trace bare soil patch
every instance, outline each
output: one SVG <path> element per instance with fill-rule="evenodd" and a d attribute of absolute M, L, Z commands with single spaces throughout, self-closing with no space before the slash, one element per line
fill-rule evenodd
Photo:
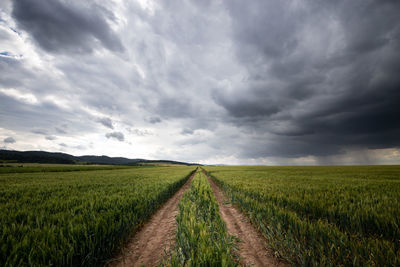
<path fill-rule="evenodd" d="M 134 266 L 157 266 L 170 251 L 174 244 L 176 227 L 176 217 L 178 213 L 178 204 L 182 197 L 184 192 L 190 187 L 193 176 L 194 178 L 195 172 L 184 185 L 156 212 L 140 231 L 134 235 L 123 250 L 122 254 L 106 265 L 111 267 Z"/>
<path fill-rule="evenodd" d="M 259 232 L 250 222 L 248 218 L 228 201 L 228 199 L 223 192 L 214 182 L 209 176 L 207 176 L 215 196 L 219 205 L 220 215 L 225 222 L 227 227 L 228 233 L 240 239 L 238 246 L 239 250 L 238 252 L 240 259 L 240 266 L 290 266 L 275 257 L 274 257 L 271 251 L 267 249 L 266 239 Z M 203 170 L 205 174 L 207 173 Z"/>

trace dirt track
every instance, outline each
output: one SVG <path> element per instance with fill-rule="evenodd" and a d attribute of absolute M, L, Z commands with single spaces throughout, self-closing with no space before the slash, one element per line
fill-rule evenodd
<path fill-rule="evenodd" d="M 218 202 L 221 216 L 227 226 L 228 233 L 240 239 L 239 246 L 239 256 L 241 260 L 240 263 L 241 266 L 290 266 L 275 258 L 267 248 L 265 239 L 251 224 L 246 216 L 228 202 L 226 197 L 219 187 L 208 177 L 210 183 L 215 196 Z"/>
<path fill-rule="evenodd" d="M 117 257 L 114 261 L 110 262 L 107 266 L 117 267 L 124 266 L 154 266 L 158 265 L 164 256 L 166 251 L 168 252 L 174 242 L 175 237 L 176 223 L 175 219 L 178 212 L 178 204 L 183 194 L 190 186 L 194 173 L 185 184 L 153 215 L 148 223 L 137 233 L 133 237 L 123 251 L 123 254 Z"/>

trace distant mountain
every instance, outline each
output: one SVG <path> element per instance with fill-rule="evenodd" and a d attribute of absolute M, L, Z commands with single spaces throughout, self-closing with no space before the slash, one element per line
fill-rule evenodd
<path fill-rule="evenodd" d="M 62 153 L 56 153 L 40 151 L 24 151 L 24 152 L 9 150 L 0 150 L 0 160 L 5 161 L 10 161 L 24 163 L 49 163 L 70 164 L 74 164 L 79 162 L 78 158 L 68 154 Z"/>
<path fill-rule="evenodd" d="M 103 156 L 86 155 L 84 156 L 75 157 L 80 160 L 78 161 L 86 162 L 94 164 L 102 164 L 121 165 L 130 165 L 133 163 L 139 161 L 135 159 L 130 159 L 122 157 L 113 157 Z"/>
<path fill-rule="evenodd" d="M 96 156 L 92 155 L 78 156 L 74 156 L 69 154 L 63 153 L 54 152 L 38 151 L 24 151 L 4 150 L 0 150 L 0 161 L 12 162 L 25 163 L 47 163 L 70 164 L 96 164 L 119 165 L 150 165 L 154 164 L 177 165 L 200 165 L 191 163 L 181 162 L 166 160 L 156 160 L 136 159 L 132 159 L 121 157 Z"/>

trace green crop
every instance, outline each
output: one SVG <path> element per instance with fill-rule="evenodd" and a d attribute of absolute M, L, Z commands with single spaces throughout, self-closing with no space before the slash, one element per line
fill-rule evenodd
<path fill-rule="evenodd" d="M 125 169 L 130 168 L 134 168 L 136 167 L 129 166 L 107 165 L 89 165 L 55 164 L 28 164 L 23 164 L 0 164 L 0 174 L 7 173 L 22 173 L 45 172 L 58 172 L 79 171 L 102 170 Z"/>
<path fill-rule="evenodd" d="M 272 248 L 294 265 L 309 266 L 400 266 L 400 166 L 348 166 L 344 167 L 206 167 L 214 180 L 223 188 L 233 202 L 245 212 L 264 235 Z"/>
<path fill-rule="evenodd" d="M 198 171 L 189 190 L 185 193 L 179 205 L 179 213 L 177 217 L 177 225 L 176 246 L 174 252 L 171 257 L 170 264 L 173 266 L 233 266 L 237 265 L 233 251 L 233 239 L 227 233 L 225 224 L 219 214 L 218 204 L 214 196 L 211 188 L 204 174 Z"/>
<path fill-rule="evenodd" d="M 187 180 L 193 167 L 139 167 L 135 168 L 91 171 L 54 172 L 7 174 L 0 174 L 0 266 L 91 266 L 100 264 L 113 255 L 118 249 L 122 241 L 140 228 L 157 209 L 164 202 Z"/>

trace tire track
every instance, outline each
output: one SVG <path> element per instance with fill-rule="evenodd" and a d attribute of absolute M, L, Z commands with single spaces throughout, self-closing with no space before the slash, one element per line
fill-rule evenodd
<path fill-rule="evenodd" d="M 240 239 L 238 246 L 239 250 L 240 264 L 242 266 L 277 266 L 281 267 L 289 265 L 274 257 L 270 250 L 268 250 L 265 238 L 256 230 L 245 215 L 227 201 L 227 198 L 220 188 L 219 188 L 203 169 L 203 172 L 208 178 L 215 196 L 219 205 L 220 215 L 225 222 L 227 227 L 228 233 Z"/>
<path fill-rule="evenodd" d="M 135 234 L 124 249 L 122 254 L 105 265 L 110 267 L 143 266 L 154 266 L 158 265 L 170 250 L 174 243 L 175 239 L 176 221 L 175 219 L 178 213 L 178 204 L 182 197 L 184 192 L 190 187 L 193 178 L 196 173 L 195 171 L 185 184 L 159 209 L 144 226 L 140 231 Z"/>

